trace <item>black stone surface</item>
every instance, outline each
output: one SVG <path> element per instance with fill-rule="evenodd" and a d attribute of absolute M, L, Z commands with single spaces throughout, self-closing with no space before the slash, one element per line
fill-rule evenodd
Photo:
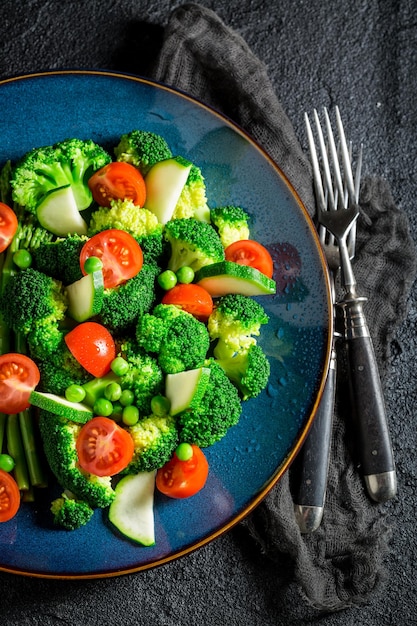
<path fill-rule="evenodd" d="M 232 625 L 268 626 L 322 623 L 331 626 L 417 625 L 417 603 L 415 590 L 417 475 L 416 445 L 417 397 L 416 370 L 417 342 L 415 328 L 417 314 L 415 291 L 410 299 L 408 316 L 392 345 L 390 374 L 385 382 L 386 397 L 399 480 L 399 496 L 386 506 L 393 524 L 392 549 L 386 563 L 388 578 L 383 588 L 362 608 L 353 608 L 334 615 L 321 616 L 305 605 L 294 585 L 276 586 L 276 568 L 243 541 L 239 527 L 189 556 L 156 569 L 117 578 L 88 581 L 57 581 L 27 578 L 0 573 L 0 620 L 3 626 L 100 625 Z M 417 55 L 417 25 L 414 0 L 334 0 L 330 2 L 294 0 L 223 0 L 199 2 L 217 12 L 224 22 L 239 32 L 266 66 L 277 93 L 302 142 L 306 147 L 303 113 L 317 107 L 339 105 L 350 137 L 355 143 L 364 142 L 364 174 L 379 175 L 389 180 L 396 203 L 408 213 L 414 240 L 417 236 L 416 185 L 417 160 L 416 139 L 417 115 L 416 59 Z M 0 6 L 0 78 L 46 69 L 78 68 L 109 69 L 145 75 L 160 46 L 163 27 L 172 9 L 181 3 L 164 0 L 111 0 L 91 1 L 3 0 Z"/>

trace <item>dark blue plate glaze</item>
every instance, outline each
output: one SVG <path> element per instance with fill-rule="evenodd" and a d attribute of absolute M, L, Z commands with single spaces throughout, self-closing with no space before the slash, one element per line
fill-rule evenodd
<path fill-rule="evenodd" d="M 325 263 L 313 225 L 295 192 L 272 161 L 247 135 L 225 118 L 187 96 L 165 87 L 132 76 L 103 72 L 68 71 L 43 73 L 4 81 L 0 85 L 0 165 L 9 159 L 14 160 L 33 147 L 50 144 L 68 137 L 90 138 L 112 150 L 121 134 L 138 127 L 164 135 L 174 153 L 181 154 L 200 166 L 205 177 L 210 205 L 239 204 L 253 217 L 252 237 L 273 248 L 279 267 L 277 296 L 259 298 L 272 319 L 263 329 L 260 342 L 270 358 L 272 371 L 268 389 L 257 398 L 244 403 L 242 419 L 224 439 L 206 451 L 210 466 L 210 475 L 205 489 L 189 500 L 176 501 L 157 494 L 155 502 L 156 546 L 146 548 L 132 544 L 114 534 L 105 523 L 105 512 L 96 511 L 91 522 L 79 531 L 68 532 L 52 529 L 48 512 L 50 501 L 56 495 L 53 487 L 38 494 L 36 504 L 23 504 L 15 519 L 0 525 L 0 570 L 27 575 L 61 578 L 103 577 L 145 569 L 191 551 L 227 530 L 255 507 L 287 469 L 300 446 L 312 421 L 328 365 L 330 332 L 328 279 Z"/>

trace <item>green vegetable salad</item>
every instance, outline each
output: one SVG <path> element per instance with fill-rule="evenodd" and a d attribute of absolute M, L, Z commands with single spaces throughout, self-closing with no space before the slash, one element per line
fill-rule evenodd
<path fill-rule="evenodd" d="M 153 507 L 155 488 L 167 497 L 188 498 L 203 489 L 210 471 L 203 450 L 221 440 L 239 421 L 243 404 L 266 389 L 271 365 L 257 340 L 269 317 L 254 296 L 275 294 L 272 258 L 264 246 L 250 238 L 250 216 L 241 206 L 210 206 L 202 170 L 182 156 L 173 154 L 163 136 L 137 129 L 122 135 L 111 153 L 91 140 L 70 139 L 32 150 L 15 163 L 7 163 L 1 172 L 0 233 L 1 272 L 0 299 L 0 487 L 6 495 L 0 502 L 0 522 L 6 522 L 16 514 L 21 502 L 34 500 L 38 489 L 57 482 L 61 493 L 51 504 L 51 527 L 72 531 L 88 523 L 96 508 L 107 509 L 110 523 L 128 538 L 145 546 L 154 544 Z"/>

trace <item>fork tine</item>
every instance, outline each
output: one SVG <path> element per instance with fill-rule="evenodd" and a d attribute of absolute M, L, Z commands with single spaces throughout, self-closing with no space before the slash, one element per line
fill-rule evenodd
<path fill-rule="evenodd" d="M 310 122 L 307 112 L 305 114 L 305 122 L 309 146 L 312 166 L 313 168 L 313 177 L 318 203 L 321 209 L 326 210 L 327 208 L 327 195 L 324 191 L 320 167 Z M 320 224 L 319 231 L 319 236 L 322 243 L 324 244 L 326 233 L 326 228 Z"/>
<path fill-rule="evenodd" d="M 305 120 L 307 135 L 308 139 L 312 165 L 313 169 L 313 177 L 317 195 L 319 203 L 322 209 L 326 208 L 326 203 L 320 168 L 316 149 L 311 126 L 307 113 L 305 113 Z"/>
<path fill-rule="evenodd" d="M 362 143 L 358 155 L 355 176 L 353 178 L 352 167 L 352 142 L 350 142 L 348 147 L 339 109 L 336 105 L 335 110 L 339 140 L 337 149 L 329 116 L 326 107 L 324 111 L 327 132 L 329 139 L 330 153 L 334 170 L 335 180 L 335 184 L 337 191 L 337 199 L 343 208 L 347 208 L 349 201 L 353 204 L 358 204 L 360 181 L 362 162 Z M 356 222 L 355 222 L 348 236 L 348 245 L 351 258 L 353 258 L 355 249 L 356 237 Z M 339 162 L 341 158 L 343 169 L 343 181 L 342 177 Z"/>
<path fill-rule="evenodd" d="M 358 154 L 357 159 L 357 161 L 355 173 L 355 198 L 357 204 L 359 201 L 359 197 L 360 185 L 362 165 L 363 151 L 363 144 L 361 143 Z"/>
<path fill-rule="evenodd" d="M 344 192 L 341 172 L 339 163 L 338 152 L 328 112 L 324 106 L 323 112 L 324 112 L 326 127 L 329 143 L 329 150 L 332 162 L 338 201 L 344 209 L 345 207 L 343 203 L 344 199 Z M 335 207 L 337 208 L 336 202 Z"/>
<path fill-rule="evenodd" d="M 332 182 L 331 170 L 327 152 L 327 148 L 320 122 L 316 109 L 314 109 L 314 116 L 317 133 L 319 141 L 320 151 L 322 159 L 322 165 L 325 182 L 325 189 L 328 195 L 329 204 L 331 209 L 337 209 Z"/>
<path fill-rule="evenodd" d="M 341 118 L 339 108 L 336 106 L 335 108 L 336 118 L 340 142 L 342 159 L 346 185 L 350 201 L 354 204 L 356 204 L 356 197 L 350 158 L 345 135 Z"/>

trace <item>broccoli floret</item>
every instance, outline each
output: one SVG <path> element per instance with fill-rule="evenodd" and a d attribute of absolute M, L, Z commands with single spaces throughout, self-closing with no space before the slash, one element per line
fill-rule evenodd
<path fill-rule="evenodd" d="M 120 354 L 125 358 L 129 365 L 129 371 L 120 377 L 120 384 L 123 389 L 130 389 L 134 394 L 134 403 L 137 407 L 141 415 L 149 415 L 151 412 L 151 398 L 163 391 L 164 379 L 163 373 L 156 359 L 152 356 L 140 350 L 139 347 L 133 347 L 133 342 L 122 344 Z"/>
<path fill-rule="evenodd" d="M 192 165 L 186 183 L 183 188 L 173 213 L 172 219 L 190 218 L 193 217 L 204 222 L 210 222 L 210 211 L 207 203 L 206 188 L 204 178 L 200 169 L 196 165 Z"/>
<path fill-rule="evenodd" d="M 78 465 L 78 457 L 76 449 L 76 440 L 82 425 L 75 423 L 46 411 L 41 410 L 39 416 L 39 426 L 46 458 L 51 469 L 61 487 L 70 491 L 79 499 L 84 501 L 92 508 L 103 508 L 107 506 L 113 501 L 115 494 L 111 482 L 111 477 L 100 477 L 83 471 Z"/>
<path fill-rule="evenodd" d="M 74 234 L 64 238 L 59 238 L 52 242 L 43 243 L 32 253 L 33 259 L 33 266 L 40 271 L 60 281 L 65 285 L 69 285 L 83 277 L 80 265 L 80 256 L 81 250 L 89 237 Z"/>
<path fill-rule="evenodd" d="M 50 146 L 35 148 L 24 155 L 14 168 L 11 179 L 12 193 L 13 200 L 30 212 L 36 214 L 37 208 L 48 193 L 64 186 L 71 185 L 77 207 L 81 211 L 89 207 L 92 202 L 92 195 L 88 185 L 88 180 L 93 172 L 99 169 L 111 161 L 110 155 L 101 147 L 91 140 L 83 140 L 75 138 L 70 138 Z"/>
<path fill-rule="evenodd" d="M 243 400 L 255 397 L 266 387 L 270 373 L 270 364 L 266 356 L 260 346 L 256 344 L 251 344 L 247 351 L 238 353 L 234 356 L 216 361 L 223 369 L 228 377 L 237 388 L 241 394 Z"/>
<path fill-rule="evenodd" d="M 93 515 L 94 511 L 86 502 L 77 498 L 68 491 L 64 491 L 61 496 L 53 501 L 50 509 L 53 516 L 53 523 L 57 526 L 66 530 L 74 530 L 86 525 Z"/>
<path fill-rule="evenodd" d="M 250 239 L 249 217 L 242 207 L 230 205 L 227 205 L 210 209 L 210 220 L 217 230 L 223 245 L 225 249 L 231 244 L 237 241 Z"/>
<path fill-rule="evenodd" d="M 159 135 L 148 131 L 135 129 L 128 133 L 121 136 L 119 143 L 114 150 L 117 161 L 126 161 L 136 166 L 144 176 L 155 163 L 172 157 L 172 153 L 165 139 Z"/>
<path fill-rule="evenodd" d="M 42 391 L 64 396 L 66 388 L 73 384 L 83 385 L 92 378 L 82 366 L 81 366 L 68 349 L 62 336 L 61 341 L 56 350 L 48 354 L 42 354 L 41 349 L 36 345 L 39 352 L 31 353 L 37 363 L 41 376 L 39 388 Z M 28 337 L 28 345 L 33 349 L 31 333 Z"/>
<path fill-rule="evenodd" d="M 149 416 L 140 420 L 134 425 L 127 429 L 134 441 L 134 454 L 132 460 L 125 470 L 120 473 L 125 474 L 134 474 L 144 471 L 151 471 L 163 466 L 171 457 L 173 452 L 178 444 L 178 431 L 175 419 L 170 416 L 156 416 L 152 414 Z"/>
<path fill-rule="evenodd" d="M 216 358 L 228 358 L 238 352 L 247 350 L 251 345 L 256 343 L 256 338 L 260 333 L 261 325 L 266 324 L 269 318 L 261 304 L 250 297 L 238 294 L 229 294 L 218 299 L 212 314 L 209 318 L 207 327 L 211 340 L 218 340 L 213 352 Z"/>
<path fill-rule="evenodd" d="M 137 239 L 152 232 L 156 229 L 160 230 L 162 226 L 159 223 L 156 215 L 147 209 L 136 206 L 129 198 L 124 200 L 110 200 L 110 207 L 101 207 L 92 213 L 89 228 L 89 235 L 91 236 L 101 231 L 114 228 L 124 230 Z"/>
<path fill-rule="evenodd" d="M 133 329 L 139 316 L 142 315 L 150 310 L 155 300 L 155 282 L 160 270 L 155 264 L 144 264 L 138 274 L 119 286 L 114 288 L 106 289 L 104 293 L 103 304 L 99 316 L 100 321 L 116 334 L 120 336 Z"/>
<path fill-rule="evenodd" d="M 36 359 L 45 360 L 49 359 L 60 347 L 62 343 L 64 335 L 57 322 L 48 317 L 47 319 L 38 321 L 37 323 L 27 336 L 27 342 L 32 358 Z"/>
<path fill-rule="evenodd" d="M 208 447 L 224 437 L 229 429 L 238 423 L 242 409 L 238 392 L 236 388 L 226 375 L 223 369 L 214 360 L 208 359 L 205 364 L 211 371 L 206 390 L 198 406 L 190 410 L 186 410 L 177 417 L 180 441 L 196 445 L 200 447 Z"/>
<path fill-rule="evenodd" d="M 142 250 L 143 256 L 143 264 L 155 264 L 159 266 L 163 263 L 162 259 L 166 253 L 167 244 L 163 237 L 163 227 L 160 223 L 157 230 L 156 228 L 152 233 L 136 239 L 138 242 Z"/>
<path fill-rule="evenodd" d="M 218 235 L 213 226 L 195 218 L 170 220 L 165 226 L 165 238 L 169 243 L 171 247 L 170 258 L 168 262 L 168 268 L 176 273 L 180 267 L 189 266 L 196 272 L 203 266 L 212 264 L 224 260 L 224 249 Z"/>
<path fill-rule="evenodd" d="M 174 373 L 198 367 L 202 365 L 206 357 L 210 341 L 206 326 L 191 314 L 173 305 L 158 304 L 153 311 L 140 317 L 136 329 L 136 336 L 139 346 L 148 352 L 157 354 L 157 360 L 164 373 Z"/>
<path fill-rule="evenodd" d="M 18 272 L 12 276 L 5 287 L 0 304 L 0 310 L 4 321 L 12 330 L 26 334 L 35 329 L 37 323 L 41 321 L 53 323 L 64 318 L 67 307 L 66 297 L 60 282 L 32 268 L 29 268 Z"/>
<path fill-rule="evenodd" d="M 2 269 L 0 279 L 1 284 L 0 291 L 2 295 L 5 288 L 11 278 L 19 271 L 14 261 L 14 254 L 20 250 L 25 250 L 29 252 L 30 256 L 30 265 L 33 265 L 33 258 L 37 248 L 45 242 L 50 241 L 53 235 L 39 225 L 35 217 L 24 212 L 16 206 L 16 213 L 18 220 L 18 228 L 11 242 L 3 256 Z"/>
<path fill-rule="evenodd" d="M 144 263 L 157 262 L 163 251 L 163 227 L 154 213 L 145 208 L 141 208 L 133 204 L 132 200 L 112 200 L 110 203 L 110 208 L 102 207 L 92 213 L 89 229 L 90 236 L 102 231 L 113 228 L 123 230 L 132 235 L 138 242 L 142 249 L 144 257 Z"/>
<path fill-rule="evenodd" d="M 30 251 L 33 257 L 37 252 L 38 248 L 46 243 L 50 242 L 53 238 L 53 234 L 42 227 L 34 216 L 17 210 L 17 215 L 19 222 L 18 229 L 14 238 L 14 249 L 25 249 Z"/>

